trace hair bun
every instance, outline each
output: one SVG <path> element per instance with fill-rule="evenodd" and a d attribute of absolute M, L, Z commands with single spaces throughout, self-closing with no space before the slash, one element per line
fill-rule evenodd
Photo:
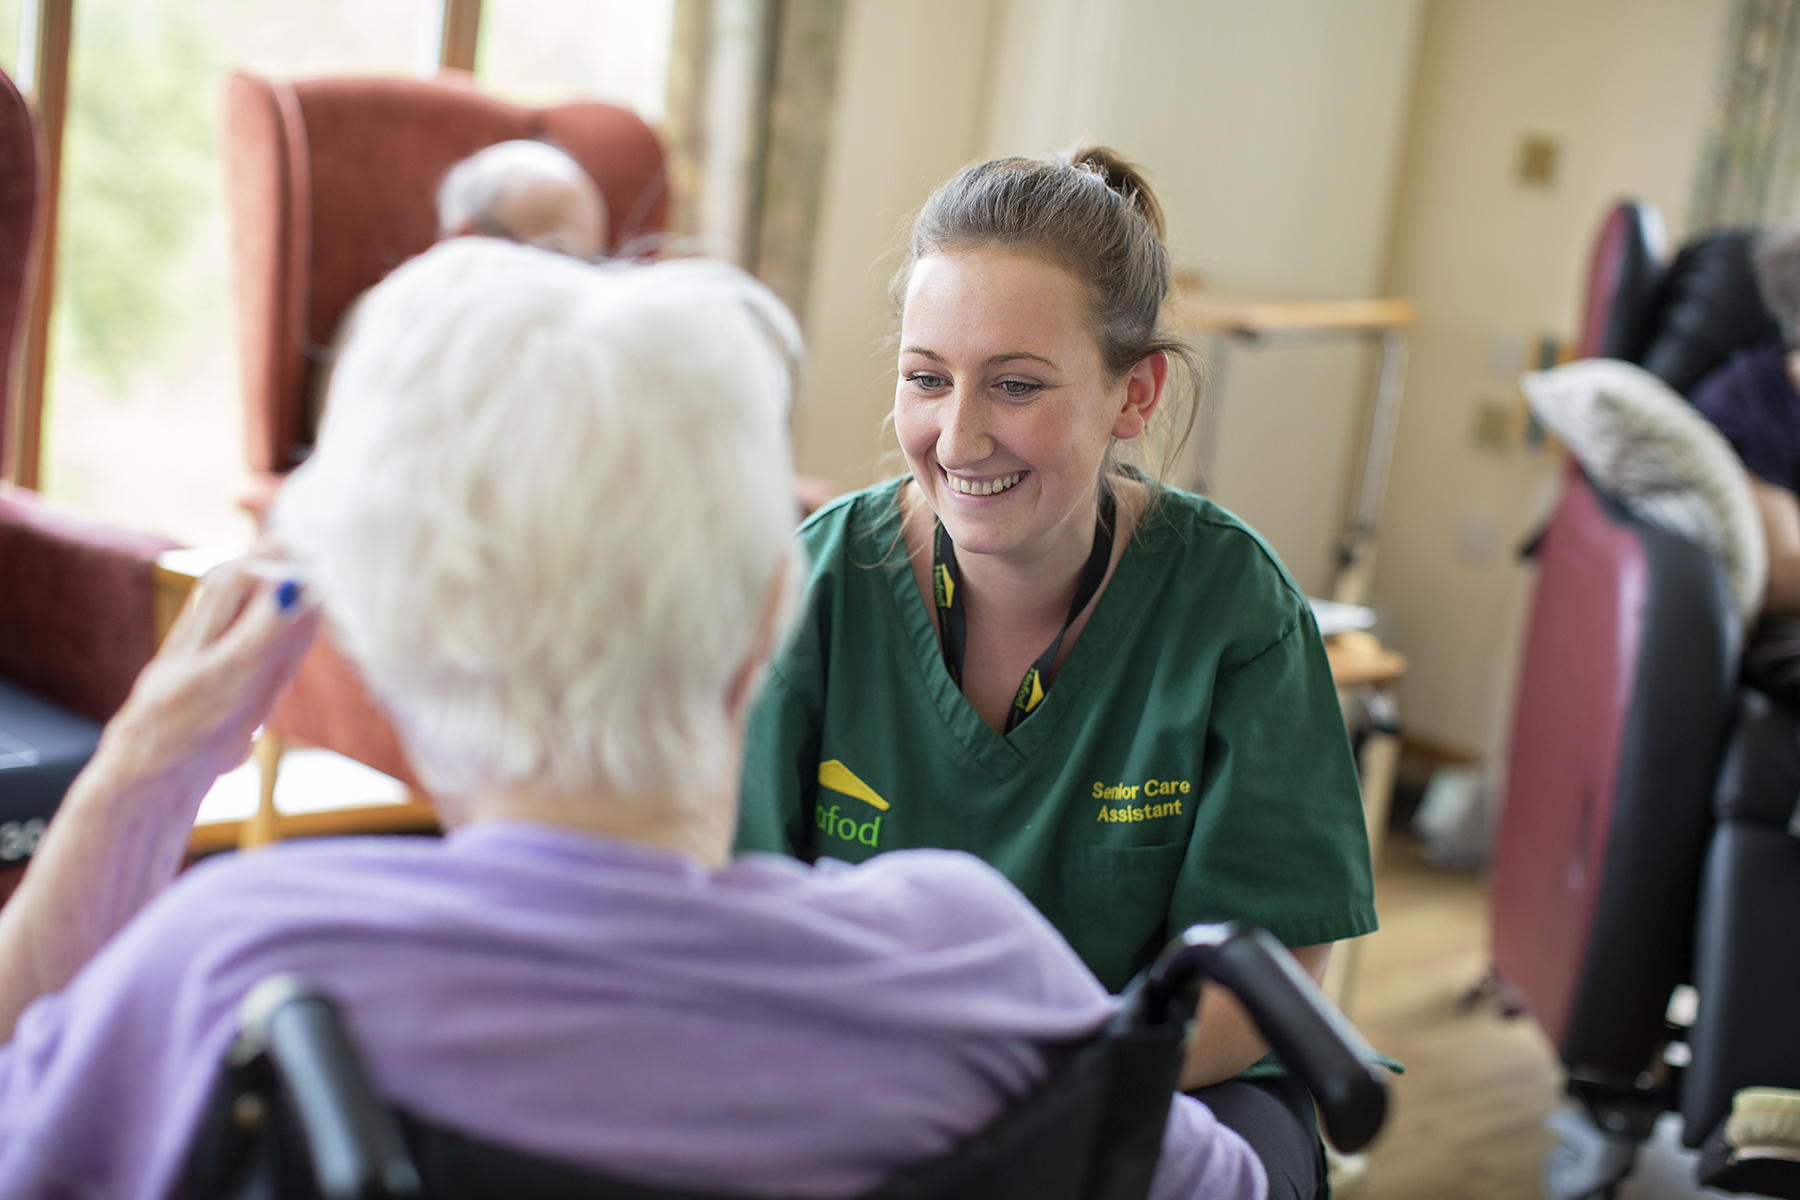
<path fill-rule="evenodd" d="M 1069 165 L 1096 174 L 1148 222 L 1159 240 L 1166 238 L 1164 217 L 1159 203 L 1139 168 L 1105 146 L 1092 145 L 1075 147 L 1064 159 Z"/>

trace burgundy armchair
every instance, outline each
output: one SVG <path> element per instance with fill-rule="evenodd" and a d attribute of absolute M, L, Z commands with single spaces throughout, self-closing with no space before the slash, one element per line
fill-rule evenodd
<path fill-rule="evenodd" d="M 0 485 L 0 901 L 12 892 L 44 826 L 69 783 L 91 755 L 102 724 L 119 708 L 158 641 L 152 576 L 155 557 L 174 543 L 159 537 L 112 528 L 61 513 L 28 490 Z M 41 157 L 29 109 L 12 81 L 0 72 L 0 453 L 4 452 L 24 311 L 33 273 Z"/>
<path fill-rule="evenodd" d="M 510 139 L 538 137 L 555 142 L 586 169 L 606 198 L 610 216 L 609 245 L 624 253 L 646 244 L 663 229 L 668 200 L 663 152 L 653 132 L 629 110 L 589 101 L 532 109 L 482 95 L 461 75 L 435 82 L 347 78 L 285 82 L 237 72 L 228 82 L 224 99 L 224 150 L 238 307 L 248 456 L 254 479 L 244 505 L 261 518 L 281 481 L 311 451 L 305 414 L 312 381 L 347 305 L 402 262 L 428 248 L 437 237 L 435 190 L 452 165 L 484 146 Z M 369 698 L 354 667 L 323 638 L 304 663 L 294 687 L 268 725 L 279 740 L 329 748 L 420 788 L 390 726 Z"/>

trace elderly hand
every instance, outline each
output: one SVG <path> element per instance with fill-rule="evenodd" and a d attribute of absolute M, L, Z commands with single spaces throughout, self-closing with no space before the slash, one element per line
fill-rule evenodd
<path fill-rule="evenodd" d="M 36 997 L 61 989 L 92 956 L 173 878 L 183 859 L 197 806 L 216 777 L 245 759 L 253 732 L 269 715 L 316 633 L 319 615 L 294 582 L 267 578 L 269 564 L 242 560 L 218 568 L 202 581 L 159 652 L 139 677 L 125 705 L 108 725 L 93 759 L 71 786 L 43 838 L 19 887 L 0 914 L 0 1039 L 9 1038 L 18 1016 Z"/>
<path fill-rule="evenodd" d="M 125 705 L 109 724 L 95 759 L 137 777 L 168 775 L 209 783 L 245 760 L 254 730 L 267 718 L 314 638 L 320 616 L 297 583 L 279 577 L 279 564 L 245 558 L 220 566 L 203 578 L 154 659 L 140 675 Z"/>

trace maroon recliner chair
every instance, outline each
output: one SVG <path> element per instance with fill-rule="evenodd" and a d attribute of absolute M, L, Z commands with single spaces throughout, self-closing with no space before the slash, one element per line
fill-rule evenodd
<path fill-rule="evenodd" d="M 0 901 L 11 893 L 66 787 L 92 754 L 101 726 L 119 708 L 157 644 L 152 567 L 157 554 L 175 545 L 166 539 L 104 526 L 57 511 L 31 491 L 0 484 Z M 36 253 L 42 158 L 29 108 L 12 81 L 0 72 L 0 460 L 4 459 L 24 320 Z"/>
<path fill-rule="evenodd" d="M 1556 1200 L 1611 1197 L 1663 1111 L 1682 1110 L 1686 1144 L 1707 1147 L 1699 1182 L 1731 1190 L 1800 1197 L 1800 1163 L 1736 1156 L 1721 1140 L 1735 1091 L 1752 1086 L 1800 1087 L 1800 1036 L 1789 1017 L 1800 975 L 1800 821 L 1793 817 L 1800 718 L 1739 685 L 1745 632 L 1720 558 L 1710 549 L 1657 528 L 1626 509 L 1571 461 L 1561 501 L 1531 550 L 1537 571 L 1508 755 L 1506 796 L 1496 832 L 1490 885 L 1494 982 L 1550 1036 L 1585 1113 L 1554 1118 L 1561 1141 L 1546 1163 L 1545 1192 Z M 1664 268 L 1652 210 L 1626 201 L 1605 222 L 1591 263 L 1581 354 L 1635 362 L 1682 394 L 1738 349 L 1776 336 L 1749 265 L 1754 231 L 1733 230 L 1696 239 Z M 1697 988 L 1698 1019 L 1670 999 L 1683 983 Z"/>

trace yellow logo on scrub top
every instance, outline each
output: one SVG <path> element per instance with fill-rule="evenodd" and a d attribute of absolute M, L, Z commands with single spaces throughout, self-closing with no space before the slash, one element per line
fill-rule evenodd
<path fill-rule="evenodd" d="M 890 804 L 839 760 L 833 759 L 820 763 L 818 777 L 821 787 L 860 800 L 883 812 L 890 808 Z M 821 804 L 817 806 L 817 822 L 820 829 L 842 840 L 872 846 L 877 845 L 882 818 L 878 816 L 872 821 L 859 823 L 852 817 L 839 815 L 840 806 L 834 805 L 828 808 Z"/>
<path fill-rule="evenodd" d="M 822 787 L 862 800 L 883 811 L 890 809 L 890 804 L 852 772 L 839 760 L 833 759 L 820 764 L 818 778 Z"/>

